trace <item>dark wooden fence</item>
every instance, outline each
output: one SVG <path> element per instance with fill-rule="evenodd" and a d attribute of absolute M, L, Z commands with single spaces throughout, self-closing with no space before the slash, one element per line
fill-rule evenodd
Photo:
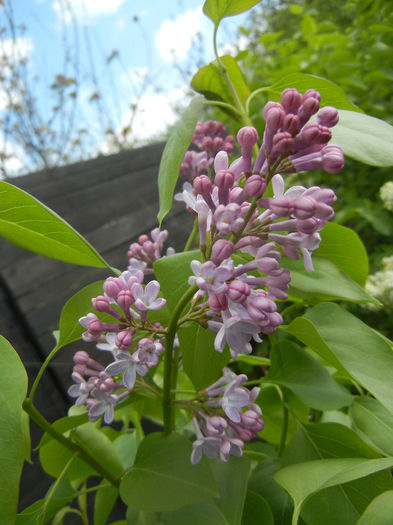
<path fill-rule="evenodd" d="M 46 170 L 7 181 L 31 194 L 60 215 L 88 239 L 113 267 L 127 269 L 127 250 L 130 243 L 136 241 L 140 234 L 147 233 L 157 226 L 156 216 L 158 209 L 157 174 L 163 147 L 162 143 L 146 147 L 50 170 Z M 0 238 L 0 333 L 7 338 L 19 354 L 28 372 L 30 385 L 45 358 L 55 345 L 53 331 L 57 329 L 61 308 L 68 299 L 83 286 L 109 275 L 109 270 L 75 266 L 45 258 L 22 249 Z M 86 343 L 74 343 L 59 352 L 48 369 L 37 391 L 36 404 L 50 421 L 65 415 L 71 403 L 66 393 L 71 383 L 72 355 L 77 348 L 86 348 Z M 190 230 L 192 219 L 181 204 L 175 202 L 173 210 L 163 226 L 170 231 L 168 243 L 180 251 Z M 38 471 L 36 466 L 27 468 L 21 490 L 23 507 L 42 496 L 49 480 L 37 481 Z M 32 426 L 32 440 L 35 445 L 40 432 Z"/>

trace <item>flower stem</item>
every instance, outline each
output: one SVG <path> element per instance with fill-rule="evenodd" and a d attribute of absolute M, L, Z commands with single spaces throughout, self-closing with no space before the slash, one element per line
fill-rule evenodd
<path fill-rule="evenodd" d="M 36 424 L 43 430 L 49 434 L 72 452 L 77 452 L 81 458 L 100 474 L 104 478 L 116 487 L 119 487 L 120 483 L 119 479 L 114 476 L 107 468 L 100 463 L 91 455 L 77 444 L 56 430 L 52 424 L 47 421 L 41 413 L 35 408 L 30 399 L 25 399 L 22 406 L 25 411 Z"/>
<path fill-rule="evenodd" d="M 186 244 L 184 248 L 184 252 L 186 252 L 190 250 L 195 237 L 198 230 L 198 220 L 199 219 L 195 218 L 193 228 L 187 240 Z"/>
<path fill-rule="evenodd" d="M 184 308 L 199 288 L 195 285 L 186 290 L 186 291 L 177 304 L 170 319 L 166 335 L 164 371 L 164 379 L 162 403 L 163 411 L 164 433 L 169 434 L 174 430 L 174 421 L 172 401 L 174 397 L 174 393 L 171 391 L 173 383 L 176 383 L 177 373 L 177 363 L 179 356 L 179 349 L 175 349 L 175 352 L 173 352 L 174 341 L 178 325 L 178 321 Z"/>

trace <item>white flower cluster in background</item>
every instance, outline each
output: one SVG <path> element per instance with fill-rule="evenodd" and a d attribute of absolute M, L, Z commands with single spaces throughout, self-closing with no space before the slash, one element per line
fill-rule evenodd
<path fill-rule="evenodd" d="M 393 306 L 393 256 L 382 258 L 382 266 L 381 270 L 369 276 L 366 283 L 366 291 L 369 293 L 381 302 L 385 307 L 392 308 Z M 386 183 L 392 185 L 392 195 L 390 203 L 393 211 L 393 183 Z"/>
<path fill-rule="evenodd" d="M 393 211 L 393 181 L 388 181 L 381 186 L 380 191 L 380 196 L 383 202 L 384 207 L 389 211 Z"/>

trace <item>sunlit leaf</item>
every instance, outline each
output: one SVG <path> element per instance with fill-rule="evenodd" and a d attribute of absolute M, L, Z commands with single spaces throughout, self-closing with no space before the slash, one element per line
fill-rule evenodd
<path fill-rule="evenodd" d="M 340 118 L 339 122 L 332 130 L 333 134 L 332 141 L 340 146 L 343 150 L 344 154 L 359 161 L 372 166 L 383 167 L 393 166 L 393 127 L 386 122 L 377 118 L 367 115 L 352 111 L 339 110 L 339 114 Z"/>
<path fill-rule="evenodd" d="M 285 467 L 277 472 L 274 477 L 277 482 L 286 489 L 293 499 L 295 507 L 293 516 L 298 517 L 305 502 L 314 494 L 324 489 L 352 481 L 389 468 L 393 467 L 393 458 L 388 458 L 373 459 L 353 458 L 325 459 L 305 462 L 292 465 Z"/>
<path fill-rule="evenodd" d="M 372 329 L 353 315 L 334 303 L 323 303 L 312 308 L 302 317 L 298 317 L 283 329 L 296 337 L 315 351 L 327 362 L 335 367 L 347 377 L 354 379 L 370 392 L 389 410 L 393 413 L 393 384 L 391 378 L 391 372 L 393 368 L 393 353 L 389 344 Z"/>
<path fill-rule="evenodd" d="M 0 353 L 1 359 L 0 380 L 0 498 L 1 520 L 5 523 L 10 524 L 14 523 L 17 510 L 19 487 L 19 481 L 26 452 L 26 437 L 24 433 L 24 423 L 22 419 L 22 403 L 27 393 L 27 375 L 19 356 L 10 344 L 4 337 L 0 336 Z"/>
<path fill-rule="evenodd" d="M 313 75 L 298 73 L 291 73 L 279 79 L 270 86 L 269 92 L 273 94 L 275 99 L 278 100 L 282 91 L 287 88 L 295 88 L 302 93 L 303 93 L 309 89 L 314 89 L 320 92 L 321 96 L 321 106 L 331 105 L 339 109 L 361 112 L 362 110 L 356 106 L 350 101 L 341 87 L 334 83 L 324 78 Z"/>
<path fill-rule="evenodd" d="M 169 137 L 162 156 L 158 176 L 158 186 L 160 207 L 159 212 L 157 217 L 160 224 L 172 207 L 172 203 L 174 191 L 180 172 L 181 165 L 194 133 L 199 114 L 203 104 L 203 96 L 195 96 L 192 100 L 180 120 L 173 129 Z"/>
<path fill-rule="evenodd" d="M 236 15 L 244 12 L 248 10 L 261 1 L 259 0 L 206 0 L 203 6 L 203 11 L 213 22 L 217 26 L 224 17 Z"/>
<path fill-rule="evenodd" d="M 84 266 L 103 267 L 111 267 L 100 254 L 92 247 L 84 237 L 58 215 L 32 196 L 17 187 L 0 180 L 0 235 L 12 243 L 23 248 L 46 257 L 60 260 L 65 262 Z"/>

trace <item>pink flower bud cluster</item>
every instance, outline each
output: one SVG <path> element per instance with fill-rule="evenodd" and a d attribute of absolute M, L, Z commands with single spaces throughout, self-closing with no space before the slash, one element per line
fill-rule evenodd
<path fill-rule="evenodd" d="M 262 411 L 255 401 L 261 389 L 254 387 L 251 391 L 242 386 L 248 379 L 246 375 L 242 374 L 238 376 L 224 367 L 222 377 L 204 391 L 207 396 L 206 406 L 208 414 L 199 410 L 193 421 L 197 439 L 194 441 L 191 459 L 192 464 L 197 464 L 204 454 L 211 459 L 218 457 L 224 462 L 228 461 L 230 455 L 241 456 L 245 443 L 256 437 L 263 428 Z"/>
<path fill-rule="evenodd" d="M 144 377 L 149 370 L 157 365 L 164 348 L 162 342 L 163 328 L 158 324 L 151 324 L 147 318 L 149 310 L 159 310 L 165 306 L 166 300 L 158 297 L 160 286 L 157 281 L 150 281 L 146 286 L 142 285 L 144 274 L 140 270 L 134 275 L 127 270 L 118 277 L 110 277 L 105 280 L 103 287 L 104 294 L 92 299 L 93 308 L 99 313 L 107 314 L 105 323 L 96 313 L 89 313 L 78 321 L 87 330 L 81 335 L 84 341 L 95 341 L 97 349 L 110 353 L 113 360 L 106 368 L 83 351 L 76 352 L 72 377 L 75 383 L 68 392 L 71 397 L 77 397 L 75 405 L 86 405 L 90 420 L 94 421 L 103 415 L 106 423 L 113 421 L 114 406 L 134 389 L 137 374 Z M 135 333 L 139 330 L 151 332 L 151 336 L 134 341 Z M 124 389 L 118 396 L 113 393 L 116 389 Z M 108 316 L 113 319 L 108 323 Z"/>
<path fill-rule="evenodd" d="M 241 150 L 241 156 L 230 163 L 227 151 L 219 151 L 215 157 L 211 177 L 203 174 L 184 184 L 182 193 L 176 195 L 175 199 L 184 201 L 188 210 L 198 219 L 199 243 L 206 262 L 194 261 L 190 264 L 193 274 L 189 279 L 189 284 L 196 284 L 206 312 L 208 328 L 216 333 L 214 348 L 221 353 L 227 343 L 234 358 L 240 353 L 251 353 L 251 340 L 261 341 L 260 334 L 272 334 L 283 321 L 275 300 L 286 300 L 290 279 L 289 271 L 280 267 L 281 253 L 277 248 L 279 244 L 283 253 L 294 260 L 303 257 L 306 270 L 313 271 L 312 253 L 319 245 L 321 238 L 319 232 L 334 215 L 332 206 L 337 197 L 332 190 L 313 187 L 294 186 L 285 191 L 284 179 L 276 172 L 282 167 L 287 168 L 294 163 L 332 154 L 340 156 L 340 170 L 343 163 L 342 151 L 336 146 L 326 146 L 331 136 L 330 128 L 338 122 L 337 109 L 326 107 L 320 110 L 320 95 L 314 90 L 308 90 L 303 96 L 295 89 L 287 89 L 282 94 L 281 103 L 269 102 L 265 107 L 266 126 L 263 144 L 253 166 L 252 161 L 253 150 L 258 140 L 257 130 L 248 126 L 239 130 L 237 137 Z M 235 265 L 233 255 L 240 250 L 244 263 Z M 263 197 L 270 181 L 273 187 L 273 197 Z M 309 123 L 309 118 L 316 114 L 316 121 Z M 312 167 L 322 167 L 313 161 Z"/>
<path fill-rule="evenodd" d="M 330 173 L 337 173 L 344 167 L 344 158 L 341 148 L 335 145 L 327 145 L 332 135 L 330 129 L 336 125 L 339 119 L 337 109 L 328 105 L 320 110 L 320 93 L 312 89 L 307 90 L 303 95 L 294 88 L 288 88 L 281 93 L 281 104 L 276 102 L 268 102 L 264 109 L 264 116 L 266 123 L 262 146 L 253 169 L 263 174 L 268 174 L 274 165 L 275 173 L 288 173 L 316 169 L 322 169 Z M 310 122 L 310 118 L 316 115 L 316 119 Z"/>
<path fill-rule="evenodd" d="M 140 270 L 146 274 L 153 273 L 151 267 L 155 261 L 163 257 L 164 244 L 168 236 L 168 231 L 164 230 L 160 231 L 158 227 L 151 231 L 150 236 L 146 235 L 140 235 L 137 242 L 131 244 L 128 251 L 129 262 L 128 271 L 135 276 Z M 166 257 L 175 253 L 173 248 L 169 247 L 166 252 Z"/>
<path fill-rule="evenodd" d="M 230 154 L 233 150 L 234 138 L 230 135 L 226 135 L 226 130 L 224 126 L 221 122 L 211 120 L 203 123 L 198 121 L 192 140 L 192 144 L 200 151 L 188 151 L 185 156 L 180 171 L 188 180 L 192 180 L 197 176 L 208 171 L 211 166 L 216 155 L 220 151 L 224 151 Z"/>

